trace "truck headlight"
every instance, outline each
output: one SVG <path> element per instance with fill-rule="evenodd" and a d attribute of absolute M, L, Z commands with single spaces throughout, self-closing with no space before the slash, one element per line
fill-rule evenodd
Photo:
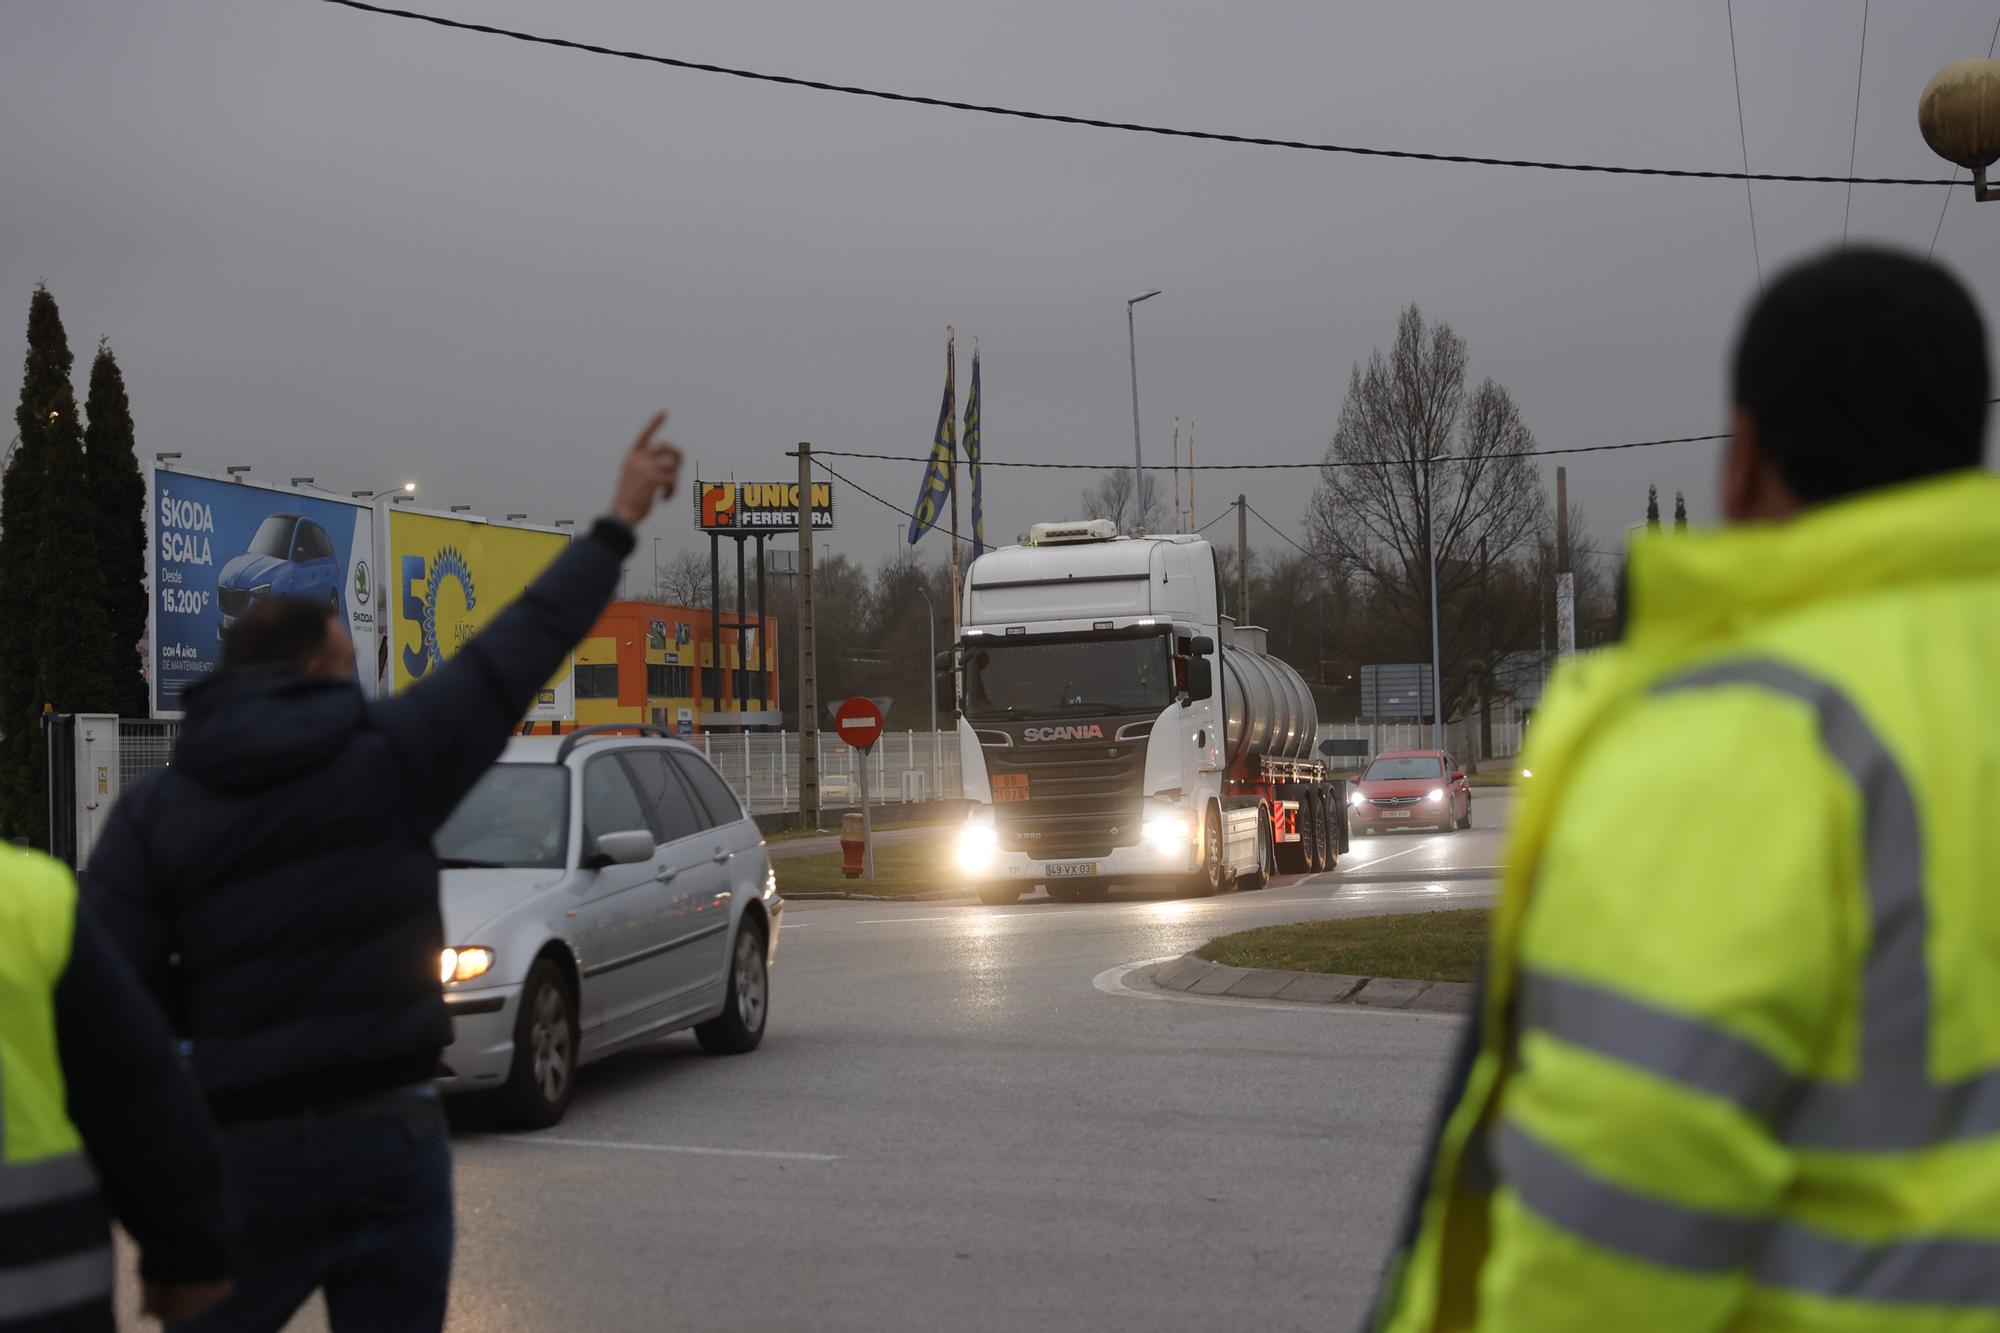
<path fill-rule="evenodd" d="M 1142 835 L 1145 841 L 1158 851 L 1167 852 L 1179 851 L 1187 847 L 1191 834 L 1191 826 L 1187 817 L 1175 814 L 1155 817 L 1146 819 L 1142 827 Z"/>
<path fill-rule="evenodd" d="M 439 965 L 441 985 L 474 979 L 487 973 L 495 962 L 493 950 L 483 947 L 447 947 L 441 951 Z"/>
<path fill-rule="evenodd" d="M 997 850 L 997 833 L 991 825 L 981 822 L 968 822 L 960 832 L 957 849 L 957 859 L 960 869 L 969 874 L 979 874 L 990 865 Z"/>
<path fill-rule="evenodd" d="M 1441 788 L 1433 789 L 1427 794 L 1427 799 L 1433 803 L 1443 801 L 1446 792 Z"/>

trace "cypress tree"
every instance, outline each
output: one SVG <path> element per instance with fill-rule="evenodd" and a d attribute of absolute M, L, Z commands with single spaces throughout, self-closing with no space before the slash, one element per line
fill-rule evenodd
<path fill-rule="evenodd" d="M 22 386 L 15 418 L 19 439 L 0 486 L 0 835 L 43 843 L 46 831 L 45 777 L 34 634 L 39 604 L 37 571 L 52 418 L 60 416 L 59 400 L 70 397 L 69 381 L 72 359 L 56 304 L 44 286 L 38 286 L 31 299 Z"/>
<path fill-rule="evenodd" d="M 1660 512 L 1656 485 L 1649 485 L 1646 513 L 1646 526 L 1652 530 L 1658 530 L 1660 523 Z"/>
<path fill-rule="evenodd" d="M 1688 518 L 1683 492 L 1676 491 L 1675 506 L 1673 521 L 1673 525 L 1676 532 L 1684 531 L 1688 525 Z"/>
<path fill-rule="evenodd" d="M 114 644 L 99 553 L 79 413 L 69 384 L 59 384 L 44 438 L 46 457 L 37 547 L 32 571 L 34 603 L 30 644 L 35 666 L 33 706 L 37 712 L 115 712 L 119 704 L 119 685 L 110 665 L 118 652 L 130 664 L 133 651 Z M 37 750 L 41 740 L 38 724 L 35 740 Z"/>
<path fill-rule="evenodd" d="M 112 642 L 106 668 L 116 688 L 116 711 L 127 717 L 145 717 L 148 712 L 148 697 L 137 648 L 146 631 L 149 595 L 144 582 L 146 551 L 145 481 L 136 456 L 130 407 L 122 375 L 111 349 L 101 341 L 92 366 L 86 409 L 85 443 L 89 493 L 95 513 L 94 531 Z"/>

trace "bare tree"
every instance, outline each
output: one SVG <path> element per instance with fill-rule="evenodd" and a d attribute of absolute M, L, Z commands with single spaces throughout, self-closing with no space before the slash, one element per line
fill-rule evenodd
<path fill-rule="evenodd" d="M 1534 624 L 1529 609 L 1525 625 L 1500 624 L 1492 593 L 1495 569 L 1527 556 L 1548 512 L 1533 460 L 1534 440 L 1508 390 L 1489 379 L 1466 389 L 1466 343 L 1443 322 L 1428 323 L 1414 304 L 1402 313 L 1392 347 L 1355 368 L 1306 518 L 1312 545 L 1339 569 L 1350 570 L 1368 592 L 1376 623 L 1376 650 L 1394 660 L 1421 662 L 1430 660 L 1431 538 L 1433 522 L 1443 678 L 1441 691 L 1448 716 L 1497 649 Z"/>
<path fill-rule="evenodd" d="M 1156 478 L 1150 473 L 1145 474 L 1140 490 L 1142 503 L 1135 512 L 1133 502 L 1133 472 L 1128 469 L 1118 469 L 1104 474 L 1094 486 L 1079 495 L 1086 518 L 1111 519 L 1121 532 L 1143 531 L 1156 532 L 1166 530 L 1167 521 Z"/>
<path fill-rule="evenodd" d="M 666 559 L 659 570 L 653 593 L 656 599 L 674 605 L 697 608 L 708 608 L 712 593 L 709 561 L 704 553 L 695 549 L 682 549 Z"/>

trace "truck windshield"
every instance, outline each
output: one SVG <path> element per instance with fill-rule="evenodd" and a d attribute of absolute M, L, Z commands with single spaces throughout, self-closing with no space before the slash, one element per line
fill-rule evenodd
<path fill-rule="evenodd" d="M 1046 642 L 989 643 L 967 653 L 965 660 L 966 713 L 969 718 L 1027 717 L 1070 713 L 1104 715 L 1159 712 L 1173 700 L 1172 667 L 1166 635 Z"/>
<path fill-rule="evenodd" d="M 568 772 L 563 766 L 538 763 L 499 763 L 488 770 L 434 836 L 434 850 L 443 868 L 558 868 L 564 864 L 567 840 Z"/>

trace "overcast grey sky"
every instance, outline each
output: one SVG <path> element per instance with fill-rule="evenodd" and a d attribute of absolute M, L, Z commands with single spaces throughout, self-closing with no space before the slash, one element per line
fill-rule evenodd
<path fill-rule="evenodd" d="M 1413 300 L 1467 337 L 1472 372 L 1507 384 L 1544 449 L 1720 430 L 1726 342 L 1756 279 L 1741 183 L 1621 178 L 1338 157 L 1035 124 L 782 88 L 461 34 L 302 0 L 4 0 L 0 12 L 0 322 L 17 340 L 38 278 L 57 295 L 83 375 L 95 338 L 109 335 L 129 379 L 142 451 L 177 450 L 197 469 L 249 462 L 264 480 L 309 473 L 336 490 L 417 479 L 428 503 L 583 519 L 602 508 L 615 455 L 658 402 L 705 476 L 787 477 L 791 445 L 920 454 L 936 420 L 946 324 L 958 327 L 962 397 L 973 336 L 981 340 L 989 458 L 1115 462 L 1131 456 L 1124 298 L 1163 287 L 1139 312 L 1140 383 L 1148 461 L 1166 461 L 1172 418 L 1195 417 L 1204 461 L 1297 461 L 1323 453 L 1352 364 L 1391 336 L 1398 308 Z M 1725 5 L 1714 3 L 1105 3 L 1100 0 L 658 3 L 407 0 L 428 12 L 687 58 L 942 96 L 1173 125 L 1435 151 L 1728 169 L 1740 161 Z M 1735 17 L 1752 169 L 1844 175 L 1852 126 L 1862 0 L 1738 0 Z M 1868 35 L 1856 167 L 1861 175 L 1943 176 L 1915 126 L 1916 96 L 1937 67 L 1988 50 L 1993 4 L 1875 5 Z M 1711 514 L 1712 445 L 1570 458 L 1570 481 L 1604 546 L 1640 517 L 1648 481 Z M 1754 197 L 1764 269 L 1840 240 L 1843 186 L 1763 184 Z M 1856 187 L 1850 234 L 1925 249 L 1944 200 L 1942 188 Z M 988 472 L 989 537 L 1074 512 L 1083 474 Z M 1959 189 L 1938 247 L 1994 311 L 2000 214 Z M 1295 532 L 1314 474 L 1204 478 L 1204 519 L 1241 487 L 1260 510 Z M 893 553 L 902 519 L 846 492 L 833 547 L 873 561 Z M 841 470 L 907 508 L 917 497 L 917 465 L 852 462 Z M 689 510 L 678 504 L 646 534 L 692 543 Z"/>

